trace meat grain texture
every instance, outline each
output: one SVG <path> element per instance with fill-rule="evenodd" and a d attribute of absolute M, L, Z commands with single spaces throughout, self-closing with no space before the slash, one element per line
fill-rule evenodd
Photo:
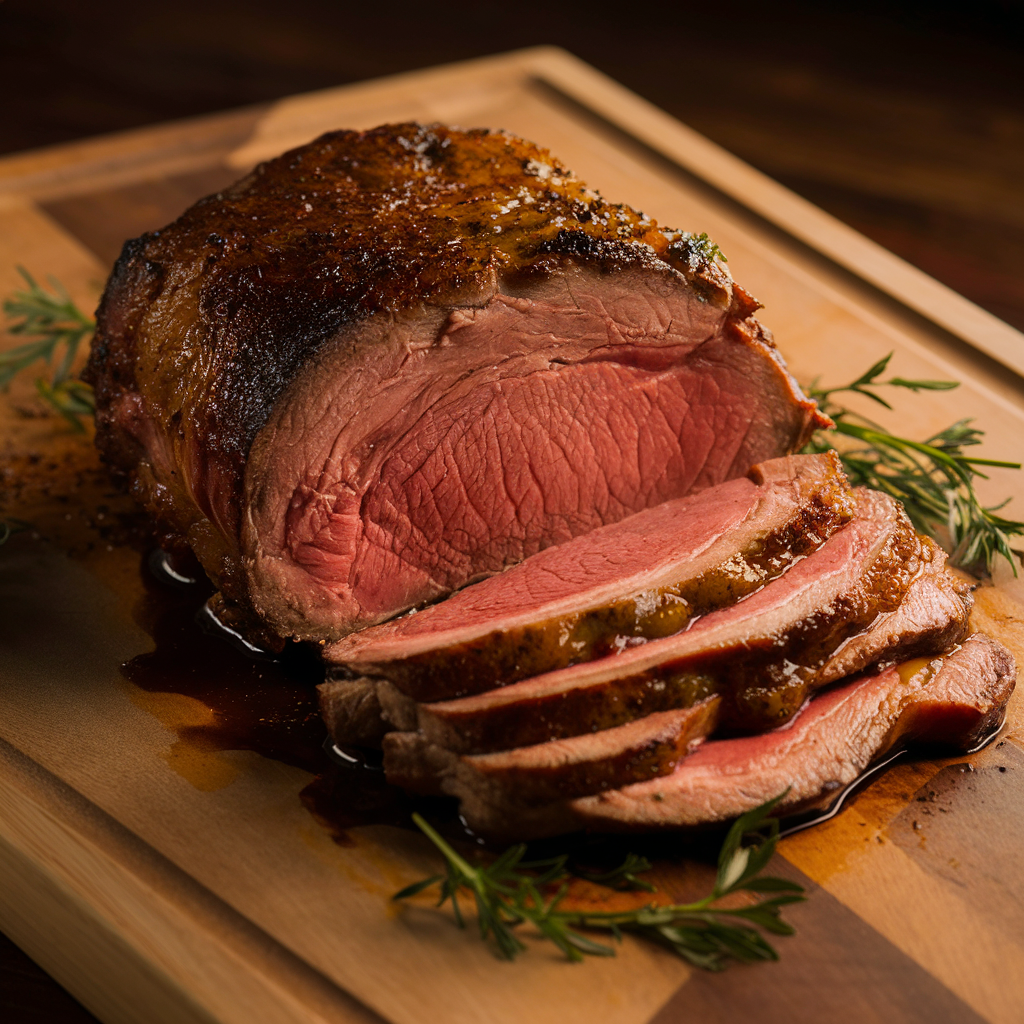
<path fill-rule="evenodd" d="M 741 476 L 756 462 L 796 450 L 823 420 L 788 375 L 766 329 L 752 316 L 759 304 L 736 284 L 706 237 L 665 229 L 627 206 L 606 203 L 541 148 L 503 132 L 405 125 L 330 134 L 265 164 L 230 189 L 202 200 L 169 227 L 127 243 L 103 296 L 88 376 L 96 390 L 98 442 L 104 455 L 162 526 L 165 545 L 189 545 L 225 596 L 285 637 L 336 638 L 501 570 L 547 547 L 661 502 Z"/>
<path fill-rule="evenodd" d="M 606 202 L 544 150 L 504 132 L 406 124 L 331 133 L 263 165 L 229 189 L 200 201 L 169 227 L 127 243 L 104 293 L 87 374 L 97 397 L 97 441 L 106 460 L 152 515 L 167 550 L 191 549 L 220 591 L 218 607 L 243 629 L 325 644 L 331 679 L 321 688 L 324 716 L 335 742 L 383 745 L 389 779 L 414 791 L 455 795 L 470 826 L 501 839 L 580 829 L 665 828 L 725 819 L 791 786 L 791 807 L 825 798 L 893 744 L 921 738 L 963 748 L 998 724 L 1014 682 L 1012 658 L 991 639 L 969 635 L 970 596 L 933 543 L 916 535 L 899 506 L 880 493 L 851 492 L 835 455 L 794 455 L 826 420 L 788 374 L 750 294 L 732 280 L 723 257 L 706 236 L 664 228 L 630 207 Z"/>

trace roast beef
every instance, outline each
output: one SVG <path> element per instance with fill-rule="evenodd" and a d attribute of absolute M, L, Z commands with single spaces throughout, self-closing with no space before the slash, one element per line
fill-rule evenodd
<path fill-rule="evenodd" d="M 668 827 L 732 818 L 787 790 L 781 811 L 802 809 L 854 780 L 871 762 L 897 745 L 911 742 L 935 744 L 961 751 L 970 750 L 1000 727 L 1015 680 L 1014 658 L 999 642 L 977 633 L 951 654 L 933 659 L 919 659 L 842 685 L 815 698 L 788 727 L 757 736 L 710 741 L 685 760 L 667 777 L 576 801 L 570 814 L 576 823 L 599 829 Z"/>
<path fill-rule="evenodd" d="M 488 803 L 536 804 L 595 793 L 668 773 L 691 748 L 715 729 L 721 698 L 712 696 L 691 707 L 655 713 L 614 728 L 507 751 L 464 757 L 430 744 L 420 733 L 391 731 L 383 738 L 384 764 L 388 780 L 408 790 L 429 795 L 448 793 L 458 796 L 469 789 L 489 788 Z"/>
<path fill-rule="evenodd" d="M 487 579 L 417 613 L 352 634 L 328 648 L 325 658 L 353 675 L 380 676 L 394 680 L 404 692 L 421 701 L 459 697 L 598 657 L 634 641 L 678 633 L 692 618 L 737 602 L 820 546 L 839 526 L 850 520 L 855 506 L 837 456 L 830 454 L 786 457 L 755 466 L 748 475 L 691 497 L 670 501 L 542 552 L 502 574 Z"/>
<path fill-rule="evenodd" d="M 883 493 L 860 490 L 858 516 L 813 553 L 744 601 L 699 619 L 687 631 L 609 656 L 470 697 L 416 706 L 391 683 L 378 684 L 387 717 L 400 728 L 414 722 L 432 742 L 464 752 L 500 750 L 620 725 L 644 714 L 692 704 L 715 692 L 723 696 L 722 721 L 733 729 L 755 730 L 775 727 L 794 713 L 812 690 L 885 657 L 896 658 L 944 648 L 965 636 L 971 599 L 966 585 L 944 573 L 944 554 L 929 540 L 917 537 L 900 507 Z"/>
<path fill-rule="evenodd" d="M 784 727 L 753 736 L 708 740 L 678 762 L 671 774 L 578 798 L 549 801 L 521 799 L 505 786 L 495 786 L 490 775 L 470 769 L 471 758 L 462 758 L 458 766 L 439 766 L 442 790 L 460 796 L 462 817 L 473 830 L 496 839 L 541 837 L 584 828 L 604 832 L 686 827 L 728 820 L 786 792 L 779 813 L 795 812 L 830 801 L 876 760 L 899 745 L 926 744 L 962 751 L 970 750 L 1000 727 L 1014 683 L 1014 659 L 1000 643 L 977 633 L 950 654 L 914 660 L 845 682 L 816 696 Z"/>
<path fill-rule="evenodd" d="M 103 294 L 88 375 L 96 390 L 98 445 L 161 525 L 165 545 L 188 544 L 228 599 L 255 612 L 279 635 L 332 639 L 443 595 L 602 525 L 746 473 L 750 465 L 797 450 L 823 419 L 798 389 L 754 313 L 758 304 L 735 284 L 707 237 L 667 230 L 628 207 L 606 203 L 542 150 L 504 132 L 404 125 L 332 133 L 262 166 L 231 188 L 202 200 L 169 227 L 128 243 Z"/>

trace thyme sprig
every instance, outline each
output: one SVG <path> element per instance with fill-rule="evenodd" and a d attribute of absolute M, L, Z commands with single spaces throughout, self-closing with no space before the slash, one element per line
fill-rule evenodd
<path fill-rule="evenodd" d="M 412 819 L 443 855 L 447 870 L 410 885 L 394 895 L 393 900 L 405 900 L 437 884 L 441 887 L 437 907 L 450 902 L 457 926 L 466 927 L 459 895 L 467 894 L 474 900 L 481 939 L 490 943 L 498 958 L 512 960 L 527 948 L 516 929 L 528 924 L 574 962 L 589 956 L 614 956 L 614 947 L 583 934 L 579 929 L 609 933 L 617 942 L 626 932 L 657 942 L 695 966 L 712 971 L 722 970 L 730 959 L 745 962 L 779 959 L 777 952 L 761 932 L 790 935 L 794 929 L 780 917 L 783 906 L 804 901 L 803 888 L 787 879 L 761 875 L 776 847 L 780 823 L 770 814 L 785 793 L 740 817 L 732 826 L 719 853 L 717 874 L 711 893 L 694 903 L 646 906 L 625 911 L 593 911 L 562 908 L 571 874 L 618 887 L 624 882 L 654 892 L 654 887 L 633 877 L 651 868 L 647 859 L 631 854 L 620 868 L 601 877 L 570 870 L 567 855 L 543 861 L 525 861 L 526 844 L 512 846 L 490 864 L 474 867 L 456 851 L 417 813 Z M 754 904 L 730 908 L 715 905 L 727 896 L 744 891 L 767 895 Z"/>
<path fill-rule="evenodd" d="M 40 376 L 35 381 L 38 395 L 77 431 L 84 431 L 83 419 L 92 416 L 94 409 L 92 389 L 84 382 L 72 376 L 71 371 L 82 342 L 95 332 L 95 322 L 79 309 L 60 282 L 50 276 L 51 291 L 44 290 L 24 267 L 17 267 L 27 286 L 4 301 L 3 310 L 7 318 L 13 321 L 7 328 L 9 333 L 33 339 L 0 355 L 0 390 L 6 391 L 14 376 L 41 359 L 52 370 L 50 377 Z"/>
<path fill-rule="evenodd" d="M 952 390 L 960 385 L 954 381 L 912 380 L 899 377 L 881 380 L 893 353 L 888 354 L 850 384 L 823 389 L 816 380 L 806 391 L 835 423 L 835 430 L 818 431 L 805 451 L 837 450 L 852 484 L 878 489 L 901 501 L 916 528 L 940 541 L 950 553 L 951 561 L 968 569 L 990 569 L 996 556 L 1007 558 L 1016 573 L 1017 562 L 1010 538 L 1024 535 L 1024 523 L 997 514 L 1006 505 L 982 506 L 973 486 L 976 478 L 988 479 L 978 467 L 1021 469 L 1021 463 L 973 457 L 965 452 L 981 443 L 984 433 L 964 418 L 920 443 L 893 435 L 873 421 L 836 402 L 833 396 L 846 392 L 861 395 L 891 411 L 892 405 L 876 391 L 881 387 L 901 388 L 915 392 Z M 839 447 L 833 443 L 835 433 L 861 443 Z"/>

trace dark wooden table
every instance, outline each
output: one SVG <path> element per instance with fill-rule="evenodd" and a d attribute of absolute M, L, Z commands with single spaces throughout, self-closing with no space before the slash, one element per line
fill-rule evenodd
<path fill-rule="evenodd" d="M 1024 4 L 1017 1 L 858 3 L 855 13 L 808 2 L 732 0 L 726 13 L 720 5 L 682 2 L 603 11 L 600 7 L 521 0 L 517 4 L 456 0 L 435 11 L 405 0 L 355 7 L 326 0 L 182 0 L 172 5 L 142 5 L 124 0 L 83 4 L 69 0 L 0 0 L 0 152 L 13 152 L 106 132 L 260 102 L 299 92 L 539 43 L 561 44 L 798 192 L 1017 327 L 1024 327 Z M 0 935 L 0 1014 L 6 1024 L 78 1022 L 94 1019 L 9 942 Z"/>

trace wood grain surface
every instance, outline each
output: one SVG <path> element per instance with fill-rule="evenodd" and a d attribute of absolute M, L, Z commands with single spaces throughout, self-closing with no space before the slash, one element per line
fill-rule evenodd
<path fill-rule="evenodd" d="M 900 763 L 861 794 L 834 820 L 781 842 L 779 869 L 806 880 L 812 898 L 791 914 L 799 934 L 781 942 L 782 962 L 710 976 L 693 972 L 661 950 L 627 941 L 616 958 L 571 967 L 541 949 L 509 968 L 427 906 L 395 911 L 387 896 L 434 866 L 430 846 L 405 830 L 379 824 L 352 829 L 341 846 L 298 798 L 309 773 L 246 750 L 214 750 L 188 740 L 212 712 L 192 697 L 144 691 L 127 681 L 120 667 L 154 647 L 145 610 L 148 586 L 130 535 L 131 505 L 110 488 L 89 444 L 40 413 L 24 380 L 1 409 L 6 512 L 32 523 L 0 555 L 0 872 L 0 926 L 103 1020 L 450 1021 L 669 1022 L 695 1020 L 1018 1021 L 1024 1001 L 1024 906 L 1017 894 L 1024 706 L 1015 698 L 1003 740 L 970 758 Z M 559 51 L 539 50 L 301 97 L 223 118 L 158 129 L 0 161 L 0 293 L 16 288 L 15 263 L 59 277 L 83 306 L 92 305 L 120 238 L 160 226 L 189 202 L 277 152 L 328 128 L 410 117 L 507 127 L 548 146 L 607 197 L 631 202 L 668 224 L 710 232 L 728 254 L 734 275 L 766 303 L 765 317 L 799 378 L 845 379 L 890 350 L 900 375 L 960 379 L 960 391 L 909 396 L 891 422 L 922 437 L 960 416 L 974 416 L 989 433 L 988 456 L 1019 458 L 1024 430 L 1024 389 L 1018 376 L 979 347 L 995 338 L 986 315 L 778 189 L 704 140 Z M 1000 637 L 1024 660 L 1024 613 L 1010 582 L 979 590 L 975 622 Z M 1024 483 L 1014 475 L 994 473 L 983 494 L 1024 505 Z M 898 287 L 858 269 L 864 261 L 899 270 Z"/>

